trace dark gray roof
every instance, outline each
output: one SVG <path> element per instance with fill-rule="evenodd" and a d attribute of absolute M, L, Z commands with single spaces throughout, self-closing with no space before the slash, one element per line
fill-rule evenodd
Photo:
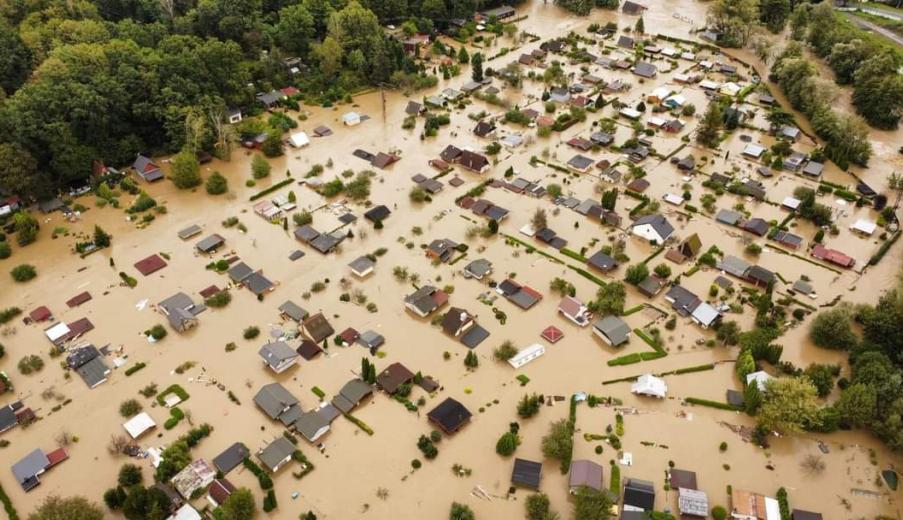
<path fill-rule="evenodd" d="M 225 240 L 222 236 L 214 233 L 208 236 L 200 241 L 196 244 L 197 249 L 203 252 L 207 253 L 211 252 L 215 250 L 219 247 L 224 244 Z"/>
<path fill-rule="evenodd" d="M 316 411 L 311 411 L 302 413 L 294 423 L 295 429 L 305 437 L 308 441 L 313 441 L 318 431 L 325 427 L 327 427 L 331 424 L 327 416 L 322 415 Z"/>
<path fill-rule="evenodd" d="M 342 411 L 348 413 L 366 397 L 372 393 L 372 389 L 367 383 L 360 379 L 352 379 L 345 384 L 336 396 L 332 399 L 332 404 Z"/>
<path fill-rule="evenodd" d="M 489 260 L 480 258 L 482 259 L 477 259 L 471 262 L 465 267 L 465 271 L 472 274 L 473 276 L 480 277 L 484 276 L 490 272 L 492 268 L 492 264 Z"/>
<path fill-rule="evenodd" d="M 299 227 L 294 230 L 294 236 L 299 240 L 306 243 L 310 243 L 310 242 L 321 234 L 310 225 L 305 225 Z"/>
<path fill-rule="evenodd" d="M 460 337 L 460 341 L 469 348 L 473 349 L 490 336 L 489 332 L 478 324 L 474 323 L 466 333 Z"/>
<path fill-rule="evenodd" d="M 615 259 L 601 251 L 598 251 L 589 258 L 587 262 L 590 266 L 603 271 L 609 271 L 617 267 L 618 264 Z"/>
<path fill-rule="evenodd" d="M 641 217 L 634 222 L 633 227 L 647 224 L 652 226 L 656 233 L 664 239 L 666 239 L 673 233 L 674 229 L 668 220 L 664 216 L 656 214 L 657 215 L 650 215 Z"/>
<path fill-rule="evenodd" d="M 357 341 L 363 346 L 370 348 L 375 348 L 380 346 L 384 344 L 385 338 L 381 335 L 372 330 L 367 330 L 361 334 Z"/>
<path fill-rule="evenodd" d="M 636 479 L 628 479 L 625 485 L 623 502 L 625 506 L 629 505 L 647 511 L 652 511 L 654 508 L 655 495 L 654 484 L 647 481 Z"/>
<path fill-rule="evenodd" d="M 584 169 L 588 168 L 594 164 L 594 160 L 581 154 L 577 154 L 568 161 L 568 165 L 572 166 L 573 168 L 580 169 Z"/>
<path fill-rule="evenodd" d="M 311 247 L 324 254 L 328 253 L 334 249 L 342 240 L 344 237 L 344 233 L 341 238 L 333 234 L 321 234 L 309 242 Z"/>
<path fill-rule="evenodd" d="M 700 305 L 701 301 L 694 293 L 679 285 L 675 285 L 667 292 L 665 298 L 671 302 L 672 306 L 677 312 L 683 316 L 687 316 Z"/>
<path fill-rule="evenodd" d="M 292 406 L 298 404 L 298 400 L 279 383 L 270 383 L 262 387 L 257 393 L 254 398 L 254 402 L 272 419 L 278 418 L 283 411 Z"/>
<path fill-rule="evenodd" d="M 742 214 L 732 210 L 722 209 L 717 212 L 715 217 L 715 221 L 729 225 L 736 225 L 738 221 L 742 218 Z"/>
<path fill-rule="evenodd" d="M 273 287 L 273 283 L 263 275 L 255 272 L 243 280 L 243 284 L 255 295 L 259 295 L 267 291 Z"/>
<path fill-rule="evenodd" d="M 363 272 L 373 268 L 375 266 L 375 262 L 366 256 L 360 256 L 347 265 L 351 268 L 351 269 L 358 272 Z"/>
<path fill-rule="evenodd" d="M 647 78 L 651 78 L 655 76 L 657 72 L 655 65 L 645 62 L 639 62 L 634 66 L 633 72 L 637 75 Z"/>
<path fill-rule="evenodd" d="M 534 489 L 538 489 L 542 474 L 542 463 L 516 458 L 515 461 L 511 479 L 512 484 L 518 486 L 522 486 Z"/>
<path fill-rule="evenodd" d="M 429 285 L 424 285 L 408 296 L 404 298 L 405 303 L 413 306 L 423 314 L 428 314 L 435 310 L 438 306 L 435 300 L 432 296 L 437 290 L 436 287 Z"/>
<path fill-rule="evenodd" d="M 19 420 L 16 418 L 15 411 L 11 405 L 5 405 L 0 408 L 0 432 L 3 432 L 17 425 Z"/>
<path fill-rule="evenodd" d="M 631 331 L 630 327 L 625 321 L 618 317 L 614 316 L 607 316 L 596 321 L 593 325 L 594 328 L 604 335 L 611 341 L 612 345 L 617 346 L 628 341 L 629 335 Z"/>
<path fill-rule="evenodd" d="M 247 447 L 242 442 L 236 442 L 213 459 L 214 466 L 220 471 L 225 474 L 229 472 L 233 469 L 242 464 L 242 462 L 250 453 Z"/>
<path fill-rule="evenodd" d="M 280 436 L 263 449 L 257 455 L 260 460 L 270 471 L 274 471 L 281 462 L 294 453 L 295 447 L 288 439 Z"/>
<path fill-rule="evenodd" d="M 195 224 L 190 226 L 179 231 L 178 234 L 179 237 L 184 240 L 201 233 L 202 231 L 201 226 Z"/>
<path fill-rule="evenodd" d="M 364 216 L 369 220 L 374 222 L 383 220 L 389 216 L 392 212 L 384 205 L 378 205 L 365 212 Z"/>
<path fill-rule="evenodd" d="M 445 400 L 430 411 L 427 415 L 429 419 L 441 427 L 447 433 L 455 432 L 471 418 L 472 414 L 463 404 L 452 398 L 446 398 Z"/>
<path fill-rule="evenodd" d="M 106 381 L 107 377 L 111 370 L 104 362 L 102 358 L 98 356 L 77 368 L 76 371 L 82 378 L 89 388 L 93 388 Z"/>

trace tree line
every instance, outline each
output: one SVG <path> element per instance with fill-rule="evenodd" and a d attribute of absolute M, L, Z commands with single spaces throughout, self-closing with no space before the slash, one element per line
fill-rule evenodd
<path fill-rule="evenodd" d="M 0 7 L 0 44 L 5 49 L 0 58 L 0 192 L 31 198 L 49 197 L 59 188 L 79 183 L 90 175 L 94 159 L 117 166 L 131 163 L 137 152 L 196 150 L 216 151 L 214 145 L 228 139 L 223 123 L 229 107 L 242 107 L 254 114 L 255 94 L 290 85 L 300 88 L 305 101 L 320 104 L 346 99 L 355 90 L 375 84 L 407 84 L 427 72 L 404 53 L 401 42 L 386 33 L 381 24 L 410 22 L 405 25 L 426 32 L 447 28 L 452 18 L 472 19 L 475 10 L 498 6 L 503 1 L 447 0 L 254 0 L 244 1 L 50 0 L 43 2 L 12 2 Z M 301 73 L 293 72 L 291 66 L 300 66 Z"/>

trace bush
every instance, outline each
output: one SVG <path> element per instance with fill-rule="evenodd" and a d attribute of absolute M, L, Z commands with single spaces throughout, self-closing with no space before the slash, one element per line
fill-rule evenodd
<path fill-rule="evenodd" d="M 711 509 L 711 514 L 714 520 L 725 520 L 727 517 L 727 512 L 725 508 L 721 506 L 716 506 Z"/>
<path fill-rule="evenodd" d="M 23 283 L 33 279 L 37 276 L 37 272 L 34 266 L 27 264 L 22 264 L 13 268 L 10 273 L 15 282 Z"/>
<path fill-rule="evenodd" d="M 125 490 L 121 487 L 117 486 L 117 487 L 108 489 L 104 494 L 103 497 L 104 502 L 107 507 L 112 510 L 116 510 L 122 507 L 127 497 Z M 14 518 L 12 515 L 10 518 Z"/>
<path fill-rule="evenodd" d="M 472 510 L 469 506 L 455 502 L 453 502 L 450 511 L 449 520 L 475 520 L 475 516 Z"/>
<path fill-rule="evenodd" d="M 38 355 L 28 355 L 19 360 L 18 367 L 19 371 L 24 375 L 28 375 L 32 373 L 40 371 L 44 366 L 44 362 Z"/>
<path fill-rule="evenodd" d="M 243 330 L 243 337 L 247 340 L 251 340 L 259 336 L 260 332 L 259 328 L 255 326 L 250 326 Z"/>
<path fill-rule="evenodd" d="M 161 324 L 157 324 L 144 333 L 156 341 L 160 341 L 166 337 L 168 333 L 166 329 Z"/>
<path fill-rule="evenodd" d="M 119 471 L 118 480 L 118 485 L 127 488 L 141 483 L 143 477 L 141 468 L 139 466 L 132 464 L 124 464 Z"/>
<path fill-rule="evenodd" d="M 519 435 L 510 431 L 503 434 L 498 440 L 496 446 L 496 452 L 500 455 L 505 456 L 509 456 L 514 453 L 514 452 L 521 442 Z"/>
<path fill-rule="evenodd" d="M 207 179 L 205 186 L 206 192 L 211 195 L 218 195 L 226 193 L 228 190 L 228 181 L 220 172 L 216 171 Z"/>
<path fill-rule="evenodd" d="M 20 308 L 16 307 L 10 307 L 0 310 L 0 324 L 4 324 L 12 320 L 22 312 Z"/>
<path fill-rule="evenodd" d="M 516 355 L 518 352 L 517 350 L 510 341 L 505 341 L 503 344 L 494 350 L 493 354 L 496 360 L 501 361 L 507 361 Z"/>
<path fill-rule="evenodd" d="M 258 180 L 269 176 L 271 171 L 271 166 L 266 159 L 259 155 L 255 155 L 251 162 L 252 177 L 256 180 Z"/>
<path fill-rule="evenodd" d="M 10 257 L 12 253 L 11 247 L 8 242 L 0 241 L 0 259 L 6 259 Z"/>
<path fill-rule="evenodd" d="M 120 415 L 126 418 L 131 417 L 141 412 L 143 408 L 140 402 L 135 399 L 130 399 L 121 403 L 119 410 Z"/>
<path fill-rule="evenodd" d="M 217 308 L 225 307 L 227 305 L 231 302 L 231 294 L 227 291 L 224 290 L 219 292 L 208 298 L 205 302 L 208 307 Z"/>

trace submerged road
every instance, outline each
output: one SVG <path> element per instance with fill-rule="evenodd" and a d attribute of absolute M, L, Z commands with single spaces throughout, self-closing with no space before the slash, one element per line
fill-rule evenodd
<path fill-rule="evenodd" d="M 844 14 L 854 23 L 862 28 L 867 29 L 883 36 L 897 45 L 903 48 L 903 37 L 890 30 L 855 15 L 855 12 L 848 11 L 844 11 Z"/>

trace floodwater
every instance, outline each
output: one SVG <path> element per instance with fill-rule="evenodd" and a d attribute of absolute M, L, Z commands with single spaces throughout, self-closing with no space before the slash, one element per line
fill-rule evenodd
<path fill-rule="evenodd" d="M 8 324 L 1 339 L 7 353 L 0 365 L 12 378 L 16 396 L 43 418 L 38 423 L 4 433 L 3 460 L 15 461 L 36 447 L 53 450 L 62 431 L 79 438 L 68 446 L 72 458 L 45 474 L 38 489 L 23 494 L 7 469 L 0 472 L 0 481 L 20 513 L 31 511 L 45 496 L 81 494 L 99 502 L 126 458 L 107 454 L 109 437 L 123 433 L 118 408 L 123 399 L 136 397 L 160 425 L 169 415 L 137 392 L 152 381 L 161 389 L 179 382 L 191 396 L 182 406 L 195 425 L 207 422 L 216 428 L 192 453 L 209 460 L 238 439 L 255 452 L 283 431 L 255 408 L 251 398 L 261 385 L 278 380 L 309 408 L 316 406 L 315 385 L 331 396 L 359 370 L 362 347 L 330 347 L 327 354 L 276 376 L 263 367 L 256 350 L 270 336 L 295 327 L 280 321 L 276 307 L 290 298 L 312 313 L 322 311 L 337 329 L 375 330 L 386 337 L 385 358 L 373 358 L 379 370 L 396 361 L 437 379 L 444 388 L 433 397 L 415 387 L 411 400 L 428 399 L 419 414 L 380 394 L 353 413 L 375 430 L 372 438 L 341 417 L 323 440 L 323 453 L 301 441 L 300 446 L 317 468 L 301 480 L 294 479 L 295 463 L 274 478 L 279 510 L 262 517 L 289 518 L 311 509 L 321 518 L 444 518 L 452 500 L 469 504 L 480 518 L 515 518 L 523 514 L 524 489 L 507 496 L 513 460 L 496 456 L 493 445 L 516 417 L 515 404 L 525 392 L 564 396 L 580 391 L 620 398 L 638 414 L 626 416 L 623 450 L 633 455 L 633 467 L 622 467 L 621 475 L 655 482 L 657 508 L 676 508 L 676 492 L 664 492 L 663 477 L 669 462 L 695 472 L 712 505 L 728 506 L 727 485 L 773 496 L 779 486 L 787 487 L 793 507 L 815 510 L 832 519 L 899 515 L 898 495 L 875 481 L 880 469 L 901 467 L 901 459 L 864 432 L 846 432 L 775 439 L 767 452 L 744 441 L 725 425 L 752 425 L 745 415 L 681 404 L 686 396 L 723 401 L 726 389 L 740 389 L 731 364 L 737 350 L 700 346 L 714 334 L 681 319 L 673 332 L 662 329 L 669 357 L 614 369 L 605 363 L 615 356 L 649 349 L 637 336 L 618 352 L 557 314 L 558 297 L 547 289 L 552 278 L 563 277 L 575 285 L 579 299 L 591 301 L 597 287 L 564 265 L 507 245 L 502 238 L 466 240 L 466 231 L 478 218 L 454 205 L 454 199 L 483 179 L 459 170 L 463 187 L 447 187 L 429 203 L 414 206 L 408 199 L 412 174 L 434 175 L 427 163 L 448 144 L 481 148 L 466 114 L 484 111 L 500 116 L 502 110 L 479 101 L 453 113 L 452 124 L 423 142 L 418 130 L 401 130 L 407 96 L 392 92 L 356 97 L 354 107 L 306 108 L 305 132 L 325 123 L 336 132 L 274 161 L 272 177 L 249 189 L 250 155 L 237 149 L 230 161 L 203 166 L 204 176 L 217 169 L 229 179 L 230 194 L 219 197 L 177 191 L 167 180 L 147 189 L 169 211 L 139 231 L 120 209 L 92 207 L 75 223 L 66 223 L 58 213 L 43 219 L 38 243 L 14 252 L 5 269 L 24 262 L 37 266 L 38 279 L 20 286 L 3 277 L 0 307 L 48 305 L 59 321 L 89 317 L 96 327 L 83 339 L 122 352 L 129 364 L 146 363 L 146 368 L 128 377 L 119 369 L 101 386 L 91 391 L 75 376 L 66 380 L 39 325 Z M 328 181 L 346 169 L 361 170 L 370 166 L 350 153 L 359 147 L 373 153 L 395 151 L 403 159 L 375 177 L 370 199 L 394 211 L 379 231 L 360 218 L 338 252 L 324 257 L 253 213 L 247 197 L 290 173 L 299 179 L 315 164 L 334 163 L 321 177 Z M 877 267 L 860 272 L 878 243 L 849 233 L 848 225 L 871 212 L 822 198 L 837 211 L 840 235 L 828 237 L 828 244 L 857 258 L 856 270 L 838 273 L 766 247 L 759 258 L 745 257 L 779 273 L 791 283 L 805 273 L 819 292 L 813 306 L 830 302 L 837 295 L 856 302 L 873 302 L 901 268 L 901 247 L 894 248 Z M 156 303 L 180 290 L 193 296 L 212 283 L 224 288 L 228 279 L 203 268 L 211 259 L 194 254 L 194 241 L 215 231 L 227 239 L 214 260 L 235 254 L 279 285 L 260 303 L 248 291 L 235 289 L 229 307 L 204 311 L 197 328 L 150 345 L 140 332 L 166 319 L 140 302 Z M 547 209 L 550 226 L 577 252 L 621 240 L 632 264 L 652 253 L 650 245 L 543 200 L 489 188 L 483 197 L 512 211 L 500 231 L 529 242 L 519 231 L 537 208 Z M 465 348 L 405 311 L 401 299 L 414 288 L 393 278 L 394 266 L 404 266 L 424 283 L 454 286 L 450 304 L 472 311 L 492 336 L 476 349 L 481 367 L 469 372 L 463 365 Z M 513 151 L 503 150 L 489 174 L 498 178 L 510 166 L 525 178 L 545 184 L 556 181 L 577 198 L 598 198 L 596 174 L 573 176 L 530 162 L 531 155 L 562 164 L 575 153 L 563 143 L 575 135 L 588 136 L 594 116 L 558 136 L 537 139 L 532 129 L 500 126 L 500 133 L 523 132 L 528 142 Z M 500 297 L 494 304 L 508 315 L 504 325 L 477 298 L 491 289 L 483 282 L 462 278 L 460 270 L 470 259 L 490 258 L 497 282 L 510 275 L 546 295 L 536 307 L 524 312 Z M 431 430 L 424 414 L 447 396 L 460 400 L 475 414 L 471 424 L 438 444 L 439 456 L 412 472 L 417 438 Z M 579 21 L 553 6 L 535 1 L 522 9 L 529 17 L 518 26 L 545 39 L 609 20 L 631 27 L 636 19 L 600 10 Z M 704 244 L 741 257 L 751 236 L 702 216 L 689 220 L 661 202 L 681 238 L 698 232 Z M 704 15 L 705 5 L 671 0 L 653 5 L 645 19 L 647 30 L 684 38 Z M 578 406 L 574 456 L 603 463 L 608 486 L 610 460 L 620 458 L 608 444 L 599 456 L 581 434 L 602 432 L 615 421 L 613 408 Z M 628 383 L 601 385 L 606 380 L 721 361 L 714 371 L 667 377 L 669 399 L 657 401 L 631 396 Z M 552 323 L 566 334 L 540 359 L 517 371 L 492 359 L 492 349 L 509 339 L 519 348 L 540 341 L 539 332 Z M 702 174 L 686 178 L 666 161 L 646 160 L 651 199 L 689 189 L 696 205 L 703 193 Z M 550 422 L 568 416 L 562 401 L 521 422 L 518 457 L 541 461 L 540 440 Z M 807 321 L 783 335 L 784 359 L 802 367 L 813 362 L 844 363 L 842 354 L 817 349 L 807 340 Z M 675 85 L 667 73 L 640 85 L 631 74 L 590 67 L 605 79 L 623 78 L 635 84 L 620 100 L 633 105 L 658 85 L 669 84 L 702 109 L 706 100 L 698 88 Z M 739 158 L 744 145 L 738 132 L 721 146 L 730 158 L 690 146 L 680 153 L 708 158 L 702 172 L 753 171 L 754 164 Z M 75 236 L 50 238 L 55 226 L 88 234 L 99 223 L 115 237 L 111 248 L 82 259 L 71 253 Z M 454 265 L 432 266 L 420 246 L 438 237 L 469 243 L 468 257 Z M 899 159 L 885 149 L 901 135 L 876 132 L 874 168 L 859 172 L 877 189 Z M 556 461 L 545 460 L 541 487 L 564 517 L 568 515 L 567 482 Z M 346 263 L 383 247 L 388 250 L 368 280 L 353 280 Z M 715 205 L 728 209 L 741 201 L 752 216 L 780 220 L 785 216 L 778 207 L 725 195 Z M 506 86 L 500 96 L 542 110 L 540 83 L 526 81 L 523 93 Z M 770 200 L 779 202 L 799 184 L 814 184 L 786 174 L 765 181 Z M 169 255 L 168 267 L 145 279 L 131 265 L 153 252 Z M 160 428 L 140 439 L 142 448 L 164 446 L 188 430 L 186 421 L 170 431 Z M 696 125 L 696 118 L 684 118 L 687 126 L 681 134 L 653 137 L 655 149 L 667 156 Z M 718 272 L 704 268 L 681 282 L 704 296 Z M 17 373 L 15 363 L 32 352 L 46 359 L 45 369 L 28 377 Z M 321 208 L 325 200 L 304 186 L 292 185 L 301 209 Z M 338 227 L 337 212 L 325 207 L 315 212 L 313 226 L 322 231 Z M 339 300 L 340 294 L 359 288 L 379 311 Z M 827 469 L 818 475 L 806 473 L 799 463 L 809 454 L 819 454 Z M 228 479 L 263 496 L 252 474 L 237 469 Z M 540 44 L 535 41 L 486 64 L 497 69 Z M 351 109 L 372 118 L 353 128 L 342 127 L 340 116 Z M 201 236 L 183 243 L 175 233 L 194 223 L 205 228 Z M 633 327 L 647 327 L 655 316 L 643 311 L 624 318 Z M 64 301 L 87 289 L 94 299 L 73 310 Z M 621 195 L 617 210 L 624 220 L 636 201 Z M 119 270 L 139 278 L 134 290 L 120 285 Z M 727 317 L 751 328 L 753 309 Z M 252 324 L 261 328 L 259 339 L 243 341 L 242 330 Z M 798 221 L 794 231 L 809 241 L 816 230 Z M 239 217 L 248 232 L 220 225 L 230 216 Z M 630 287 L 625 308 L 648 301 Z M 467 72 L 437 87 L 458 87 L 469 80 Z M 588 152 L 595 159 L 620 160 L 615 151 Z M 304 298 L 314 282 L 328 280 L 326 290 Z M 847 184 L 853 181 L 842 172 L 829 170 L 829 179 Z M 577 262 L 540 245 L 544 251 L 573 266 Z M 233 404 L 215 382 L 232 391 L 242 404 Z M 297 248 L 308 254 L 294 263 L 286 257 Z M 153 473 L 148 460 L 138 460 L 148 481 Z M 180 375 L 174 369 L 189 360 L 197 365 Z M 455 463 L 471 470 L 468 477 L 453 474 Z M 631 135 L 628 126 L 618 127 L 618 143 Z M 514 43 L 504 38 L 485 54 Z M 531 378 L 524 388 L 514 377 L 520 373 Z M 349 208 L 360 217 L 364 208 L 349 203 Z M 651 304 L 667 309 L 661 294 Z M 67 398 L 72 401 L 54 413 L 53 407 Z M 671 264 L 675 275 L 691 268 Z M 41 397 L 51 387 L 58 397 Z M 471 492 L 479 486 L 490 498 Z"/>

